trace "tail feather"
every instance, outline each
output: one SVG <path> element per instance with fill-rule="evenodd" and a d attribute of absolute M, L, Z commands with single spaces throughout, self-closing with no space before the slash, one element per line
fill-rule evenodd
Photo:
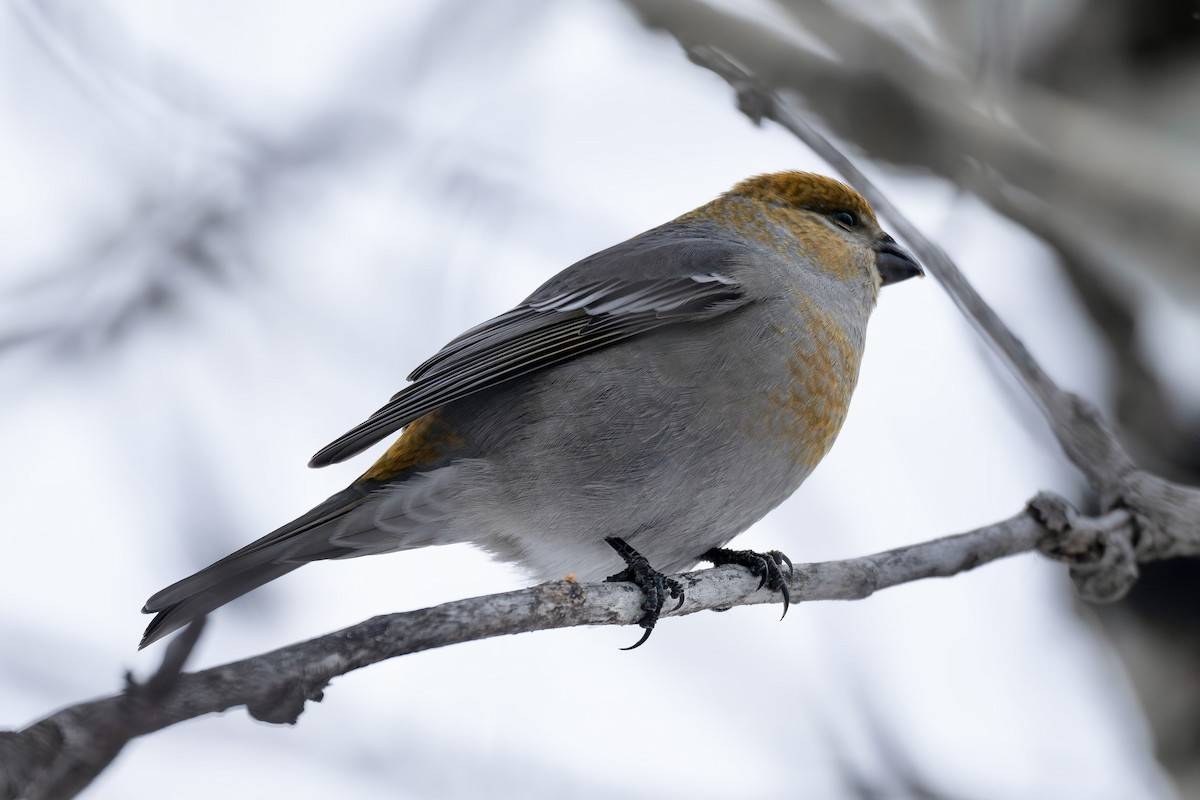
<path fill-rule="evenodd" d="M 139 644 L 139 650 L 231 601 L 301 566 L 303 562 L 279 563 L 275 562 L 258 565 L 232 574 L 178 601 L 164 605 L 152 605 L 148 601 L 143 613 L 157 613 L 148 626 Z"/>
<path fill-rule="evenodd" d="M 143 613 L 155 613 L 139 645 L 141 649 L 225 604 L 311 561 L 357 555 L 354 548 L 334 545 L 321 529 L 338 520 L 357 507 L 369 496 L 371 486 L 356 485 L 336 494 L 304 515 L 202 570 L 154 594 L 145 604 Z"/>

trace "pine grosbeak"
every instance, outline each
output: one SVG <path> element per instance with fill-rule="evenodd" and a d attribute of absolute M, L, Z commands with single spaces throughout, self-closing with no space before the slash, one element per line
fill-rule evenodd
<path fill-rule="evenodd" d="M 880 287 L 921 274 L 919 265 L 880 228 L 865 198 L 837 181 L 811 173 L 783 172 L 750 178 L 703 207 L 567 267 L 515 308 L 458 336 L 410 375 L 411 382 L 367 420 L 316 454 L 310 466 L 324 466 L 350 457 L 403 427 L 401 436 L 357 481 L 297 519 L 150 598 L 143 611 L 156 614 L 142 641 L 143 647 L 233 599 L 314 560 L 343 558 L 467 541 L 546 580 L 572 574 L 585 581 L 607 577 L 635 581 L 646 593 L 643 642 L 668 596 L 682 598 L 679 584 L 661 574 L 687 570 L 701 560 L 745 565 L 787 600 L 782 554 L 723 550 L 723 546 L 794 492 L 828 451 L 845 417 L 863 352 L 866 325 Z"/>

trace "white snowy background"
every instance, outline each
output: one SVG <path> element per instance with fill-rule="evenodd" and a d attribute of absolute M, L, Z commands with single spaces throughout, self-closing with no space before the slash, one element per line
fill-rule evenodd
<path fill-rule="evenodd" d="M 571 262 L 684 212 L 755 172 L 829 169 L 779 128 L 756 128 L 735 110 L 727 85 L 687 62 L 669 38 L 648 33 L 615 1 L 108 2 L 4 4 L 0 17 L 0 728 L 21 728 L 57 708 L 119 690 L 124 669 L 145 676 L 159 664 L 161 645 L 138 654 L 142 603 L 152 593 L 309 508 L 359 475 L 371 457 L 316 472 L 307 457 L 383 403 L 415 365 L 465 328 L 503 311 Z M 409 656 L 337 679 L 291 728 L 255 723 L 241 710 L 191 721 L 133 742 L 86 794 L 95 798 L 907 797 L 915 786 L 945 798 L 1154 798 L 1171 796 L 1119 664 L 1077 607 L 1062 569 L 1027 555 L 952 578 L 891 589 L 863 602 L 797 605 L 781 623 L 777 606 L 666 620 L 643 649 L 623 653 L 636 628 L 577 629 L 504 638 Z M 1072 494 L 1079 482 L 1035 412 L 932 279 L 885 289 L 872 323 L 859 388 L 836 448 L 797 494 L 738 541 L 739 546 L 782 549 L 798 562 L 849 557 L 977 527 L 1014 514 L 1041 487 Z M 309 566 L 215 613 L 189 668 L 225 663 L 386 613 L 527 585 L 521 574 L 464 546 Z M 1101 396 L 1105 361 L 1047 251 L 1030 237 L 935 179 L 871 168 L 896 202 L 949 252 L 1060 382 L 1091 397 Z"/>

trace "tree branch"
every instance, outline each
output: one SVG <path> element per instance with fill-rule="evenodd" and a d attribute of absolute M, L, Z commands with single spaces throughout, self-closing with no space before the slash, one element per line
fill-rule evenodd
<path fill-rule="evenodd" d="M 586 625 L 628 625 L 642 616 L 640 591 L 627 583 L 579 583 L 566 579 L 512 592 L 466 599 L 424 609 L 376 617 L 346 629 L 239 661 L 193 673 L 179 673 L 201 630 L 195 624 L 173 641 L 157 674 L 145 683 L 129 682 L 123 693 L 65 708 L 18 732 L 0 732 L 0 798 L 34 799 L 72 797 L 108 764 L 131 739 L 203 715 L 244 706 L 254 719 L 281 724 L 295 724 L 308 700 L 320 701 L 331 679 L 380 661 L 448 645 L 520 633 Z M 1064 501 L 1044 494 L 1011 518 L 976 530 L 857 558 L 796 565 L 788 581 L 793 601 L 858 600 L 886 588 L 933 577 L 949 577 L 1011 555 L 1039 550 L 1072 558 L 1105 550 L 1105 538 L 1118 537 L 1130 526 L 1130 515 L 1118 511 L 1097 520 L 1079 519 Z M 664 611 L 664 617 L 781 601 L 777 594 L 759 588 L 758 581 L 742 568 L 728 566 L 675 576 L 685 587 L 685 601 L 680 609 Z"/>
<path fill-rule="evenodd" d="M 162 716 L 160 706 L 179 686 L 183 667 L 203 631 L 205 620 L 201 617 L 169 644 L 160 667 L 148 681 L 138 684 L 126 673 L 126 691 L 113 697 L 69 707 L 46 718 L 18 733 L 0 730 L 0 799 L 38 800 L 73 797 L 85 788 L 109 765 L 132 738 L 165 726 L 153 723 Z"/>

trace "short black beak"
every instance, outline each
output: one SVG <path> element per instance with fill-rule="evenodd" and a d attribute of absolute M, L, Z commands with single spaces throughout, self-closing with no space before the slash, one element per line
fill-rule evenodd
<path fill-rule="evenodd" d="M 890 235 L 884 234 L 876 248 L 877 256 L 876 261 L 877 267 L 882 279 L 882 285 L 890 285 L 914 277 L 923 277 L 925 273 L 912 255 L 898 245 Z"/>

